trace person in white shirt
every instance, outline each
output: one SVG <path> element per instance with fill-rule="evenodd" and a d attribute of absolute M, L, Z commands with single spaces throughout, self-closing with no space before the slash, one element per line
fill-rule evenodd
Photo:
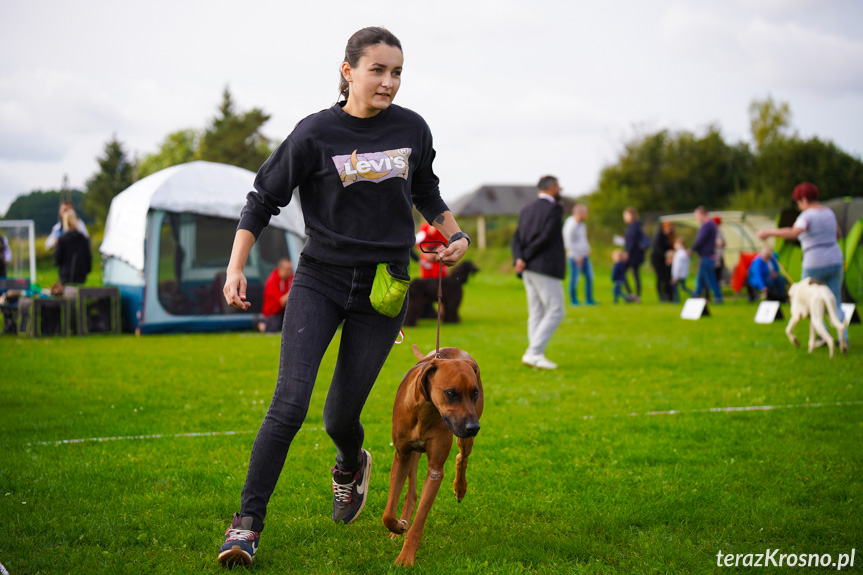
<path fill-rule="evenodd" d="M 686 281 L 688 277 L 690 265 L 690 256 L 688 251 L 685 247 L 684 238 L 676 238 L 674 244 L 674 253 L 671 266 L 671 271 L 672 277 L 671 281 L 674 291 L 673 297 L 675 302 L 680 302 L 680 297 L 679 293 L 681 289 L 691 296 L 694 294 L 686 285 Z"/>
<path fill-rule="evenodd" d="M 588 214 L 588 207 L 583 204 L 576 204 L 573 208 L 572 215 L 564 221 L 563 232 L 564 244 L 570 271 L 569 296 L 571 305 L 580 305 L 577 292 L 578 283 L 581 275 L 585 277 L 585 304 L 590 305 L 598 305 L 593 296 L 593 280 L 594 276 L 590 260 L 591 249 L 587 237 L 586 221 Z"/>
<path fill-rule="evenodd" d="M 57 242 L 63 233 L 62 222 L 63 214 L 69 210 L 74 210 L 74 205 L 69 201 L 62 201 L 59 208 L 58 221 L 52 228 L 48 236 L 45 241 L 45 248 L 52 251 L 56 246 Z M 88 232 L 84 223 L 80 218 L 76 218 L 77 222 L 77 226 L 76 229 L 86 237 L 89 238 Z"/>

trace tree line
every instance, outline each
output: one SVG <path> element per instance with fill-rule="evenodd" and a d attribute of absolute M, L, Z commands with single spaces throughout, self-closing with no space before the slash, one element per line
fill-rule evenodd
<path fill-rule="evenodd" d="M 818 186 L 824 199 L 863 194 L 863 162 L 838 148 L 834 143 L 817 138 L 801 139 L 791 126 L 791 111 L 788 103 L 778 103 L 769 98 L 750 104 L 749 115 L 753 146 L 743 142 L 729 143 L 724 139 L 718 126 L 709 126 L 701 133 L 663 130 L 634 137 L 626 143 L 616 163 L 607 166 L 602 170 L 596 187 L 587 199 L 597 225 L 618 226 L 623 209 L 630 205 L 642 212 L 688 212 L 702 204 L 710 209 L 773 210 L 789 204 L 792 189 L 801 181 L 811 181 Z"/>
<path fill-rule="evenodd" d="M 788 204 L 791 191 L 800 181 L 812 181 L 820 188 L 823 198 L 860 194 L 863 189 L 863 162 L 840 149 L 834 143 L 817 138 L 803 139 L 792 129 L 790 105 L 769 98 L 750 104 L 749 114 L 752 143 L 726 141 L 717 125 L 708 126 L 702 133 L 664 130 L 635 136 L 625 143 L 617 161 L 602 170 L 595 189 L 587 198 L 595 225 L 617 227 L 624 207 L 632 206 L 642 212 L 686 212 L 701 204 L 711 209 L 774 210 Z M 136 180 L 171 166 L 197 160 L 225 163 L 256 171 L 271 153 L 275 143 L 264 136 L 260 130 L 271 116 L 259 108 L 239 112 L 229 89 L 225 88 L 216 114 L 204 129 L 187 128 L 167 134 L 156 150 L 139 159 L 131 158 L 116 135 L 106 144 L 102 155 L 98 158 L 99 170 L 87 181 L 84 191 L 35 191 L 14 201 L 6 215 L 6 219 L 36 219 L 38 233 L 46 233 L 55 220 L 60 194 L 71 194 L 85 222 L 103 225 L 112 199 Z"/>

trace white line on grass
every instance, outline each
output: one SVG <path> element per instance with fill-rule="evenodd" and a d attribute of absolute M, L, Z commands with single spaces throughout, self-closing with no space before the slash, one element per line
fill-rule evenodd
<path fill-rule="evenodd" d="M 767 411 L 781 409 L 815 408 L 826 407 L 841 407 L 863 405 L 863 401 L 850 401 L 846 402 L 834 402 L 779 405 L 718 407 L 703 409 L 654 411 L 642 413 L 636 412 L 625 414 L 630 417 L 706 413 L 720 413 L 758 411 Z M 175 438 L 188 438 L 237 435 L 255 433 L 255 431 L 232 431 L 167 434 L 156 434 L 133 436 L 120 436 L 72 439 L 45 442 L 27 443 L 26 446 L 41 445 L 59 445 L 97 442 Z M 310 428 L 300 428 L 309 431 L 322 431 L 324 428 L 312 427 Z M 594 415 L 584 415 L 582 419 L 595 419 Z M 619 417 L 617 413 L 611 417 Z"/>
<path fill-rule="evenodd" d="M 161 439 L 168 438 L 186 438 L 239 435 L 255 433 L 255 431 L 249 430 L 243 431 L 202 432 L 198 432 L 171 434 L 154 434 L 134 436 L 119 436 L 88 438 L 70 439 L 55 441 L 27 443 L 26 446 L 41 445 L 60 445 L 93 442 L 101 442 L 131 440 Z M 310 431 L 318 431 L 320 428 L 314 427 L 312 428 L 304 428 Z"/>
<path fill-rule="evenodd" d="M 747 406 L 725 407 L 717 407 L 704 409 L 684 410 L 676 410 L 654 411 L 642 413 L 636 412 L 625 414 L 630 417 L 647 416 L 705 413 L 720 413 L 775 410 L 780 409 L 812 408 L 827 407 L 863 405 L 863 401 L 851 401 L 847 402 L 835 402 L 813 403 L 780 405 Z M 582 419 L 594 419 L 594 415 L 585 415 Z M 616 414 L 612 417 L 617 417 L 620 415 Z"/>

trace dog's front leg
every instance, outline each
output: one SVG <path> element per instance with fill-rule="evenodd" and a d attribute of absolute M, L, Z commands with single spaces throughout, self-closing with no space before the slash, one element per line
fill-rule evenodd
<path fill-rule="evenodd" d="M 456 457 L 456 474 L 454 482 L 454 490 L 458 503 L 462 500 L 466 493 L 467 485 L 466 474 L 468 458 L 472 451 L 474 438 L 458 438 L 457 443 L 459 447 L 459 452 Z"/>
<path fill-rule="evenodd" d="M 396 565 L 405 566 L 414 566 L 415 556 L 421 541 L 424 525 L 442 482 L 444 465 L 452 444 L 452 435 L 448 441 L 441 441 L 447 445 L 440 445 L 430 448 L 427 442 L 428 472 L 422 490 L 416 515 L 410 529 L 406 535 L 402 550 L 395 562 Z"/>
<path fill-rule="evenodd" d="M 402 534 L 408 529 L 408 525 L 407 521 L 397 519 L 397 510 L 400 497 L 407 476 L 410 470 L 410 466 L 412 458 L 412 453 L 403 454 L 396 450 L 390 476 L 390 484 L 387 502 L 383 517 L 383 523 L 391 533 Z"/>
<path fill-rule="evenodd" d="M 404 526 L 406 530 L 409 526 L 415 507 L 417 499 L 417 473 L 418 463 L 421 456 L 421 452 L 415 451 L 411 453 L 408 476 L 408 485 L 403 504 L 400 524 Z M 388 535 L 392 540 L 403 534 L 403 532 L 392 532 Z"/>

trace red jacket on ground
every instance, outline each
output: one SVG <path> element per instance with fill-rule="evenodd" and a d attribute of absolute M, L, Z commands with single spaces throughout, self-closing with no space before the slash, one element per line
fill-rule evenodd
<path fill-rule="evenodd" d="M 265 282 L 263 297 L 262 313 L 265 317 L 284 312 L 285 306 L 280 303 L 280 298 L 290 291 L 293 279 L 293 275 L 284 281 L 278 276 L 277 269 L 273 271 Z"/>

